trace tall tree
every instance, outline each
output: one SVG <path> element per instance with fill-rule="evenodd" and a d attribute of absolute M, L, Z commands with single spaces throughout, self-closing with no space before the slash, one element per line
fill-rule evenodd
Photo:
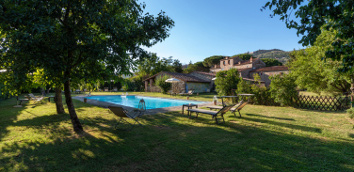
<path fill-rule="evenodd" d="M 277 60 L 278 59 L 267 58 L 263 58 L 261 59 L 266 65 L 266 67 L 277 66 L 282 66 L 282 63 Z"/>
<path fill-rule="evenodd" d="M 136 71 L 135 74 L 143 78 L 144 77 L 153 75 L 162 71 L 170 71 L 175 72 L 175 69 L 179 67 L 178 66 L 179 61 L 173 60 L 172 57 L 166 58 L 163 57 L 163 58 L 158 57 L 156 53 L 150 53 L 145 55 L 146 58 L 143 59 L 137 63 Z"/>
<path fill-rule="evenodd" d="M 250 54 L 244 53 L 246 54 L 240 54 L 232 56 L 233 57 L 239 57 L 243 60 L 248 60 L 253 56 Z"/>
<path fill-rule="evenodd" d="M 332 29 L 338 31 L 335 35 L 335 40 L 332 44 L 333 48 L 327 50 L 325 57 L 341 62 L 341 67 L 337 70 L 343 73 L 347 72 L 351 74 L 351 84 L 352 96 L 354 93 L 354 71 L 353 67 L 354 63 L 354 51 L 353 47 L 354 43 L 354 1 L 350 0 L 309 0 L 305 2 L 302 0 L 273 0 L 266 3 L 263 9 L 268 8 L 272 10 L 272 16 L 279 15 L 281 20 L 285 21 L 287 27 L 296 29 L 298 35 L 303 35 L 300 41 L 304 46 L 314 45 L 316 39 L 322 32 L 322 27 L 326 30 Z M 295 18 L 301 19 L 299 21 Z"/>
<path fill-rule="evenodd" d="M 203 64 L 203 62 L 197 62 L 193 64 L 189 64 L 187 68 L 186 69 L 185 68 L 183 72 L 185 73 L 189 73 L 195 71 L 209 72 L 210 68 L 209 67 L 205 67 Z"/>
<path fill-rule="evenodd" d="M 224 71 L 220 71 L 217 73 L 216 74 L 216 79 L 215 81 L 216 89 L 218 93 L 218 95 L 223 96 L 229 96 L 235 93 L 236 92 L 232 92 L 232 90 L 236 90 L 237 88 L 238 83 L 240 82 L 242 78 L 240 76 L 237 69 L 235 68 L 231 68 L 230 70 Z"/>
<path fill-rule="evenodd" d="M 332 93 L 344 93 L 349 91 L 350 85 L 350 73 L 338 73 L 337 71 L 341 64 L 339 61 L 335 61 L 328 59 L 325 61 L 321 58 L 325 56 L 325 51 L 332 48 L 331 44 L 334 40 L 335 36 L 335 31 L 323 31 L 321 35 L 317 39 L 314 45 L 305 49 L 306 50 L 294 51 L 292 54 L 293 60 L 290 61 L 288 65 L 289 65 L 291 73 L 290 74 L 296 78 L 296 84 L 302 88 L 306 88 L 310 91 L 321 93 L 321 91 L 324 91 Z"/>
<path fill-rule="evenodd" d="M 173 60 L 172 66 L 170 67 L 172 67 L 172 71 L 175 72 L 179 73 L 183 72 L 182 65 L 178 59 L 174 59 L 176 60 Z"/>
<path fill-rule="evenodd" d="M 215 56 L 211 56 L 204 59 L 203 64 L 205 67 L 209 67 L 209 68 L 214 66 L 215 65 L 220 64 L 220 60 L 224 58 L 226 56 L 222 56 L 216 55 Z"/>
<path fill-rule="evenodd" d="M 66 102 L 75 133 L 81 133 L 83 129 L 75 110 L 70 93 L 70 81 L 85 77 L 73 75 L 79 71 L 86 71 L 85 73 L 95 77 L 97 70 L 102 70 L 101 64 L 105 63 L 105 70 L 113 71 L 120 74 L 129 73 L 129 70 L 137 59 L 145 51 L 139 46 L 144 46 L 149 47 L 168 37 L 168 31 L 174 24 L 172 20 L 162 12 L 155 16 L 148 14 L 142 14 L 146 4 L 140 4 L 135 0 L 107 0 L 93 1 L 89 0 L 75 1 L 60 0 L 52 1 L 33 0 L 21 1 L 4 0 L 0 2 L 0 33 L 3 38 L 1 44 L 7 54 L 0 57 L 6 61 L 12 61 L 16 59 L 31 65 L 42 68 L 52 77 L 60 80 L 64 85 Z M 24 72 L 29 72 L 29 70 L 24 70 Z"/>

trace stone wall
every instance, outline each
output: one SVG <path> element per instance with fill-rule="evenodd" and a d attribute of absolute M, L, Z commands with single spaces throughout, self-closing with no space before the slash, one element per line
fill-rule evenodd
<path fill-rule="evenodd" d="M 207 81 L 210 81 L 216 76 L 208 75 L 196 72 L 191 72 L 190 75 L 200 78 Z"/>
<path fill-rule="evenodd" d="M 240 65 L 234 66 L 234 68 L 239 69 L 243 69 L 252 68 L 252 64 L 247 64 L 243 65 Z"/>
<path fill-rule="evenodd" d="M 188 93 L 189 90 L 193 90 L 195 94 L 196 93 L 207 92 L 208 90 L 209 88 L 210 90 L 210 83 L 199 83 L 187 82 L 188 91 L 186 90 Z"/>
<path fill-rule="evenodd" d="M 269 78 L 271 76 L 276 75 L 287 74 L 290 72 L 288 71 L 269 71 L 265 72 L 251 72 L 250 75 L 251 78 L 254 79 L 253 76 L 256 73 L 258 73 L 261 79 L 261 80 L 265 82 L 265 86 L 269 87 L 268 86 L 270 85 L 271 81 Z"/>
<path fill-rule="evenodd" d="M 210 71 L 214 73 L 216 73 L 220 71 L 222 71 L 222 69 L 220 68 L 210 68 Z"/>

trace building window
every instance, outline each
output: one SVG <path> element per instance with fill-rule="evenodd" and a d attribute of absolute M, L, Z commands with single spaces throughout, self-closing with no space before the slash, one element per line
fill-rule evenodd
<path fill-rule="evenodd" d="M 228 64 L 230 65 L 230 60 L 228 60 Z"/>
<path fill-rule="evenodd" d="M 225 61 L 223 61 L 223 65 L 225 66 Z"/>

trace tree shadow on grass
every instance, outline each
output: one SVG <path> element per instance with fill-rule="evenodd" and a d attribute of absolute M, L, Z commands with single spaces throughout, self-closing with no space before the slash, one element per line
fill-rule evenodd
<path fill-rule="evenodd" d="M 228 122 L 224 125 L 217 125 L 209 119 L 210 115 L 200 116 L 196 119 L 190 119 L 178 112 L 171 113 L 144 116 L 140 119 L 144 127 L 137 127 L 128 132 L 116 131 L 112 126 L 119 118 L 109 119 L 100 116 L 92 117 L 87 117 L 81 120 L 87 133 L 79 137 L 72 135 L 71 127 L 67 130 L 55 130 L 56 124 L 61 120 L 61 116 L 56 116 L 55 123 L 47 123 L 38 117 L 33 119 L 36 125 L 49 125 L 54 134 L 49 136 L 53 141 L 48 142 L 38 141 L 22 141 L 4 145 L 1 150 L 0 163 L 0 170 L 9 171 L 317 171 L 352 171 L 354 167 L 353 153 L 354 147 L 353 143 L 323 140 L 283 133 Z M 17 124 L 26 125 L 31 121 L 26 120 Z M 260 122 L 270 122 L 265 119 Z M 275 125 L 284 125 L 282 122 Z"/>
<path fill-rule="evenodd" d="M 300 130 L 309 132 L 322 133 L 322 130 L 320 128 L 310 127 L 298 125 L 286 123 L 284 123 L 273 121 L 261 119 L 250 118 L 246 117 L 242 117 L 242 119 L 251 121 L 256 122 L 265 123 L 275 125 L 292 129 Z M 246 114 L 249 116 L 256 116 L 258 115 L 250 114 Z"/>
<path fill-rule="evenodd" d="M 9 126 L 13 125 L 14 123 L 13 121 L 17 119 L 17 116 L 21 114 L 22 111 L 26 109 L 27 104 L 23 105 L 23 107 L 19 107 L 17 108 L 12 106 L 16 105 L 16 98 L 12 98 L 0 102 L 0 140 L 1 142 L 2 138 L 6 136 L 6 134 L 10 131 L 6 128 Z"/>
<path fill-rule="evenodd" d="M 57 123 L 68 120 L 69 119 L 69 115 L 67 114 L 48 114 L 50 115 L 41 116 L 30 119 L 21 120 L 13 123 L 12 126 L 27 126 L 31 127 L 40 126 L 49 126 L 55 124 L 53 123 Z"/>
<path fill-rule="evenodd" d="M 263 115 L 255 114 L 247 114 L 245 115 L 252 116 L 259 117 L 273 119 L 286 120 L 290 121 L 294 121 L 296 120 L 292 118 L 288 118 L 276 117 L 271 117 Z"/>
<path fill-rule="evenodd" d="M 311 113 L 316 112 L 329 114 L 338 113 L 346 113 L 346 111 L 345 110 L 341 111 L 328 111 L 314 110 L 310 109 L 298 108 L 293 107 L 293 108 L 299 110 L 300 111 L 309 112 L 313 112 Z"/>

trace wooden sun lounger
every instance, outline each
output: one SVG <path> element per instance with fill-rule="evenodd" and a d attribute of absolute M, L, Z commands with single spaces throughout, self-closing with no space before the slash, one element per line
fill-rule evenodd
<path fill-rule="evenodd" d="M 189 91 L 187 92 L 189 93 L 179 93 L 179 95 L 193 95 L 193 92 L 195 91 L 191 90 Z"/>
<path fill-rule="evenodd" d="M 17 101 L 20 103 L 17 105 L 22 105 L 22 102 L 29 101 L 30 99 L 31 98 L 24 96 L 28 99 L 19 99 L 17 96 Z"/>
<path fill-rule="evenodd" d="M 134 110 L 130 112 L 129 112 L 121 107 L 115 106 L 108 106 L 108 107 L 116 116 L 120 117 L 120 119 L 117 123 L 114 128 L 117 129 L 119 129 L 120 126 L 125 123 L 130 125 L 131 127 L 126 130 L 131 130 L 134 126 L 133 124 L 124 119 L 125 118 L 129 118 L 134 120 L 137 124 L 141 125 L 139 121 L 138 122 L 137 117 L 139 117 L 143 114 L 139 112 Z"/>
<path fill-rule="evenodd" d="M 212 116 L 212 118 L 215 118 L 215 122 L 218 124 L 217 116 L 220 115 L 222 117 L 224 124 L 225 122 L 223 115 L 231 109 L 234 105 L 228 105 L 230 106 L 225 106 L 220 109 L 219 111 L 215 111 L 202 109 L 187 109 L 189 118 L 191 117 L 191 113 L 194 112 L 196 113 L 196 118 L 197 118 L 199 113 L 203 114 L 207 114 Z"/>
<path fill-rule="evenodd" d="M 236 116 L 235 112 L 238 112 L 240 117 L 242 117 L 240 112 L 244 106 L 248 104 L 248 102 L 241 101 L 232 108 L 229 110 L 234 114 L 235 118 Z M 224 107 L 220 106 L 209 106 L 206 108 L 210 108 L 210 110 L 218 109 L 222 109 Z"/>
<path fill-rule="evenodd" d="M 31 93 L 27 95 L 31 96 L 29 97 L 32 99 L 36 102 L 37 102 L 41 101 L 44 97 L 37 97 L 35 96 Z"/>

